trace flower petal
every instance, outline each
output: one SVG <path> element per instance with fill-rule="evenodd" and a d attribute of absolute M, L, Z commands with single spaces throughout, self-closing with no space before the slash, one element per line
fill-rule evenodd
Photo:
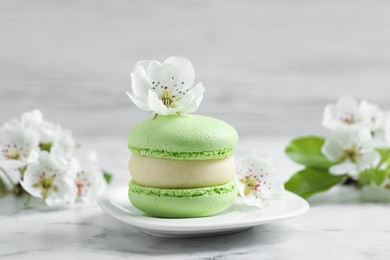
<path fill-rule="evenodd" d="M 180 85 L 178 86 L 184 85 L 185 88 L 188 89 L 194 84 L 195 76 L 195 71 L 193 66 L 190 60 L 186 58 L 182 57 L 177 57 L 173 56 L 168 58 L 163 62 L 169 64 L 170 64 L 175 68 L 176 72 L 176 82 Z"/>
<path fill-rule="evenodd" d="M 153 112 L 160 115 L 164 115 L 175 114 L 176 112 L 176 110 L 172 108 L 170 108 L 168 109 L 161 101 L 156 93 L 150 90 L 147 98 L 148 105 Z"/>
<path fill-rule="evenodd" d="M 329 168 L 329 172 L 333 174 L 334 175 L 340 175 L 349 174 L 353 175 L 357 172 L 356 168 L 357 170 L 356 164 L 355 164 L 348 160 L 345 161 L 339 164 L 332 166 Z"/>
<path fill-rule="evenodd" d="M 157 83 L 158 87 L 161 88 L 167 86 L 171 86 L 174 80 L 172 77 L 175 78 L 176 74 L 176 70 L 174 66 L 172 66 L 172 64 L 165 63 L 161 63 L 157 61 L 152 61 L 149 66 L 147 72 L 149 76 L 150 81 Z"/>
<path fill-rule="evenodd" d="M 130 92 L 126 92 L 126 93 L 135 105 L 140 108 L 140 109 L 148 112 L 153 110 L 149 107 L 149 106 L 147 102 L 147 98 L 143 99 L 140 99 L 136 97 L 131 93 Z"/>
<path fill-rule="evenodd" d="M 361 123 L 361 114 L 359 108 L 358 102 L 353 97 L 349 96 L 343 96 L 338 99 L 337 104 L 328 104 L 324 109 L 322 125 L 327 128 L 331 129 L 338 126 L 343 125 L 355 125 Z"/>
<path fill-rule="evenodd" d="M 185 113 L 192 113 L 196 111 L 198 109 L 203 98 L 203 95 L 205 91 L 205 89 L 202 84 L 203 83 L 197 83 L 187 94 L 193 96 L 193 100 L 186 106 L 183 107 L 180 112 Z"/>
<path fill-rule="evenodd" d="M 153 86 L 148 74 L 147 73 L 148 68 L 152 61 L 141 61 L 136 64 L 136 65 L 133 71 L 130 75 L 131 75 L 132 83 L 132 91 L 134 95 L 140 99 L 146 98 L 146 97 L 148 93 L 148 89 L 151 89 Z"/>
<path fill-rule="evenodd" d="M 382 111 L 380 109 L 378 105 L 368 103 L 365 99 L 360 104 L 360 110 L 362 117 L 363 124 L 369 128 L 372 132 L 375 132 L 383 130 L 386 120 L 386 114 Z"/>

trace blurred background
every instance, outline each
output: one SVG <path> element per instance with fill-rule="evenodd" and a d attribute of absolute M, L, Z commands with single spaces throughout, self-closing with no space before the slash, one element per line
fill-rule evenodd
<path fill-rule="evenodd" d="M 196 68 L 196 81 L 203 81 L 207 91 L 198 113 L 214 116 L 225 120 L 235 126 L 242 137 L 295 136 L 309 133 L 318 134 L 325 133 L 320 124 L 324 105 L 334 101 L 342 94 L 350 94 L 360 99 L 367 99 L 389 110 L 390 72 L 390 1 L 338 0 L 257 1 L 249 0 L 195 0 L 185 1 L 175 0 L 159 1 L 141 0 L 137 1 L 121 0 L 110 1 L 94 0 L 62 1 L 46 0 L 1 0 L 0 8 L 0 123 L 18 116 L 23 112 L 35 108 L 40 108 L 47 119 L 60 123 L 63 127 L 72 129 L 75 135 L 83 137 L 122 136 L 125 140 L 128 131 L 132 126 L 151 115 L 136 108 L 124 93 L 130 89 L 130 73 L 137 60 L 152 59 L 162 60 L 171 55 L 189 57 Z"/>

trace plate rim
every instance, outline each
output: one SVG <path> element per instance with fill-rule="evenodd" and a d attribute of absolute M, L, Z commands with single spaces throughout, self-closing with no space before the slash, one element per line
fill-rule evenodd
<path fill-rule="evenodd" d="M 162 221 L 172 222 L 179 219 L 171 218 L 160 218 L 143 215 L 135 215 L 132 217 L 130 213 L 112 204 L 111 199 L 112 195 L 119 190 L 127 188 L 127 186 L 119 186 L 108 191 L 97 198 L 97 203 L 104 212 L 114 218 L 137 229 L 146 230 L 156 232 L 195 233 L 223 231 L 229 229 L 248 228 L 256 226 L 294 218 L 304 214 L 309 210 L 310 206 L 308 202 L 294 193 L 285 190 L 285 195 L 296 201 L 300 201 L 301 207 L 292 213 L 286 214 L 280 216 L 264 218 L 265 217 L 251 219 L 245 221 L 239 220 L 235 221 L 221 222 L 217 224 L 205 224 L 187 225 L 183 226 L 179 224 L 174 225 L 166 223 L 167 224 L 148 222 L 144 219 L 158 219 Z M 214 215 L 214 216 L 199 218 L 185 218 L 186 221 L 190 220 L 211 218 L 215 218 L 222 215 Z M 130 201 L 127 202 L 131 205 Z"/>

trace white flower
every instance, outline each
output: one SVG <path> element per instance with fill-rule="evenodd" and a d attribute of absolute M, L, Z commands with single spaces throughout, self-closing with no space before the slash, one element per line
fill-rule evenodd
<path fill-rule="evenodd" d="M 187 58 L 177 57 L 168 57 L 163 63 L 153 60 L 139 61 L 131 74 L 132 82 L 132 93 L 126 92 L 136 106 L 145 111 L 150 111 L 160 115 L 166 115 L 178 113 L 191 113 L 197 110 L 202 100 L 205 89 L 201 82 L 194 86 L 195 72 L 191 63 Z"/>
<path fill-rule="evenodd" d="M 383 130 L 385 123 L 386 119 L 386 115 L 377 105 L 368 103 L 368 102 L 364 100 L 360 103 L 360 107 L 361 115 L 363 120 L 363 124 L 369 128 L 373 133 Z"/>
<path fill-rule="evenodd" d="M 361 113 L 358 102 L 352 97 L 348 96 L 343 96 L 338 99 L 337 104 L 328 104 L 325 108 L 323 115 L 322 125 L 327 128 L 332 129 L 341 125 L 351 125 L 360 124 L 362 121 Z"/>
<path fill-rule="evenodd" d="M 63 167 L 67 167 L 71 164 L 73 159 L 74 159 L 74 153 L 76 146 L 75 140 L 74 140 L 70 131 L 64 130 L 62 130 L 54 140 L 51 148 L 50 151 L 51 156 Z"/>
<path fill-rule="evenodd" d="M 326 158 L 333 162 L 337 162 L 338 164 L 333 166 L 329 169 L 331 173 L 336 175 L 349 174 L 353 177 L 357 178 L 357 174 L 362 171 L 375 165 L 379 159 L 379 154 L 374 150 L 373 138 L 369 129 L 364 127 L 349 127 L 341 126 L 332 130 L 330 137 L 326 141 L 322 148 L 322 152 Z"/>
<path fill-rule="evenodd" d="M 79 163 L 79 167 L 75 177 L 75 181 L 77 188 L 77 196 L 80 200 L 85 201 L 93 201 L 106 190 L 106 183 L 103 174 L 102 170 L 98 166 L 96 153 L 93 151 L 86 151 L 82 149 L 78 148 L 75 154 L 77 159 Z"/>
<path fill-rule="evenodd" d="M 339 98 L 336 104 L 329 104 L 325 107 L 322 124 L 325 128 L 333 129 L 340 126 L 363 126 L 367 127 L 374 133 L 383 130 L 385 122 L 386 116 L 384 112 L 375 104 L 371 104 L 364 100 L 359 104 L 353 97 L 347 96 L 343 96 Z"/>
<path fill-rule="evenodd" d="M 50 206 L 68 203 L 72 203 L 75 201 L 77 194 L 77 188 L 73 180 L 75 172 L 74 171 L 75 167 L 70 167 L 66 169 L 57 164 L 46 151 L 41 151 L 38 161 L 28 165 L 21 182 L 22 187 L 31 195 L 38 198 L 42 198 L 46 204 Z"/>
<path fill-rule="evenodd" d="M 283 186 L 279 182 L 275 182 L 275 176 L 277 173 L 276 167 L 270 157 L 266 156 L 259 157 L 254 153 L 247 156 L 239 162 L 238 167 L 237 185 L 240 194 L 243 198 L 245 203 L 250 206 L 254 206 L 262 208 L 267 206 L 271 200 L 280 198 L 283 191 Z"/>
<path fill-rule="evenodd" d="M 52 143 L 62 130 L 60 126 L 49 121 L 45 121 L 42 114 L 40 110 L 35 109 L 35 110 L 30 111 L 23 114 L 21 118 L 21 122 L 22 126 L 32 131 L 36 131 L 39 137 L 39 142 L 45 144 Z"/>
<path fill-rule="evenodd" d="M 0 130 L 0 166 L 4 168 L 11 169 L 15 169 L 37 160 L 39 153 L 38 138 L 34 133 L 27 130 L 22 127 L 19 121 L 13 120 L 9 122 L 4 124 Z"/>

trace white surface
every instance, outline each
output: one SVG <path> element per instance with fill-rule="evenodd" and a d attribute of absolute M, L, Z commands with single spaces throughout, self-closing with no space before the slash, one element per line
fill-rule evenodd
<path fill-rule="evenodd" d="M 0 260 L 27 259 L 95 259 L 266 259 L 296 259 L 300 260 L 323 259 L 343 259 L 366 260 L 389 259 L 390 255 L 388 244 L 390 237 L 390 206 L 386 204 L 363 204 L 359 202 L 354 191 L 340 193 L 335 190 L 329 194 L 317 197 L 310 201 L 311 207 L 308 213 L 300 217 L 286 221 L 259 226 L 244 232 L 224 236 L 188 239 L 164 239 L 146 235 L 106 214 L 95 204 L 66 209 L 47 211 L 31 209 L 25 210 L 21 205 L 24 201 L 8 198 L 0 201 Z M 129 179 L 127 172 L 127 162 L 129 154 L 126 145 L 126 138 L 79 140 L 87 146 L 97 148 L 104 168 L 112 170 L 116 175 L 112 188 L 126 184 Z M 243 138 L 240 142 L 236 157 L 239 158 L 253 148 L 257 148 L 260 154 L 266 152 L 274 156 L 279 165 L 282 179 L 286 179 L 299 167 L 288 160 L 282 152 L 288 138 L 270 138 L 248 139 Z"/>
<path fill-rule="evenodd" d="M 178 219 L 170 219 L 156 218 L 147 216 L 135 208 L 128 200 L 128 185 L 111 190 L 99 198 L 98 201 L 99 206 L 108 214 L 124 223 L 134 227 L 142 232 L 162 237 L 180 238 L 206 236 L 210 236 L 214 234 L 221 234 L 232 233 L 247 229 L 256 226 L 280 221 L 296 217 L 307 212 L 309 206 L 307 202 L 295 194 L 286 191 L 282 200 L 273 200 L 267 208 L 260 209 L 246 206 L 240 198 L 228 209 L 214 216 L 202 218 Z"/>

